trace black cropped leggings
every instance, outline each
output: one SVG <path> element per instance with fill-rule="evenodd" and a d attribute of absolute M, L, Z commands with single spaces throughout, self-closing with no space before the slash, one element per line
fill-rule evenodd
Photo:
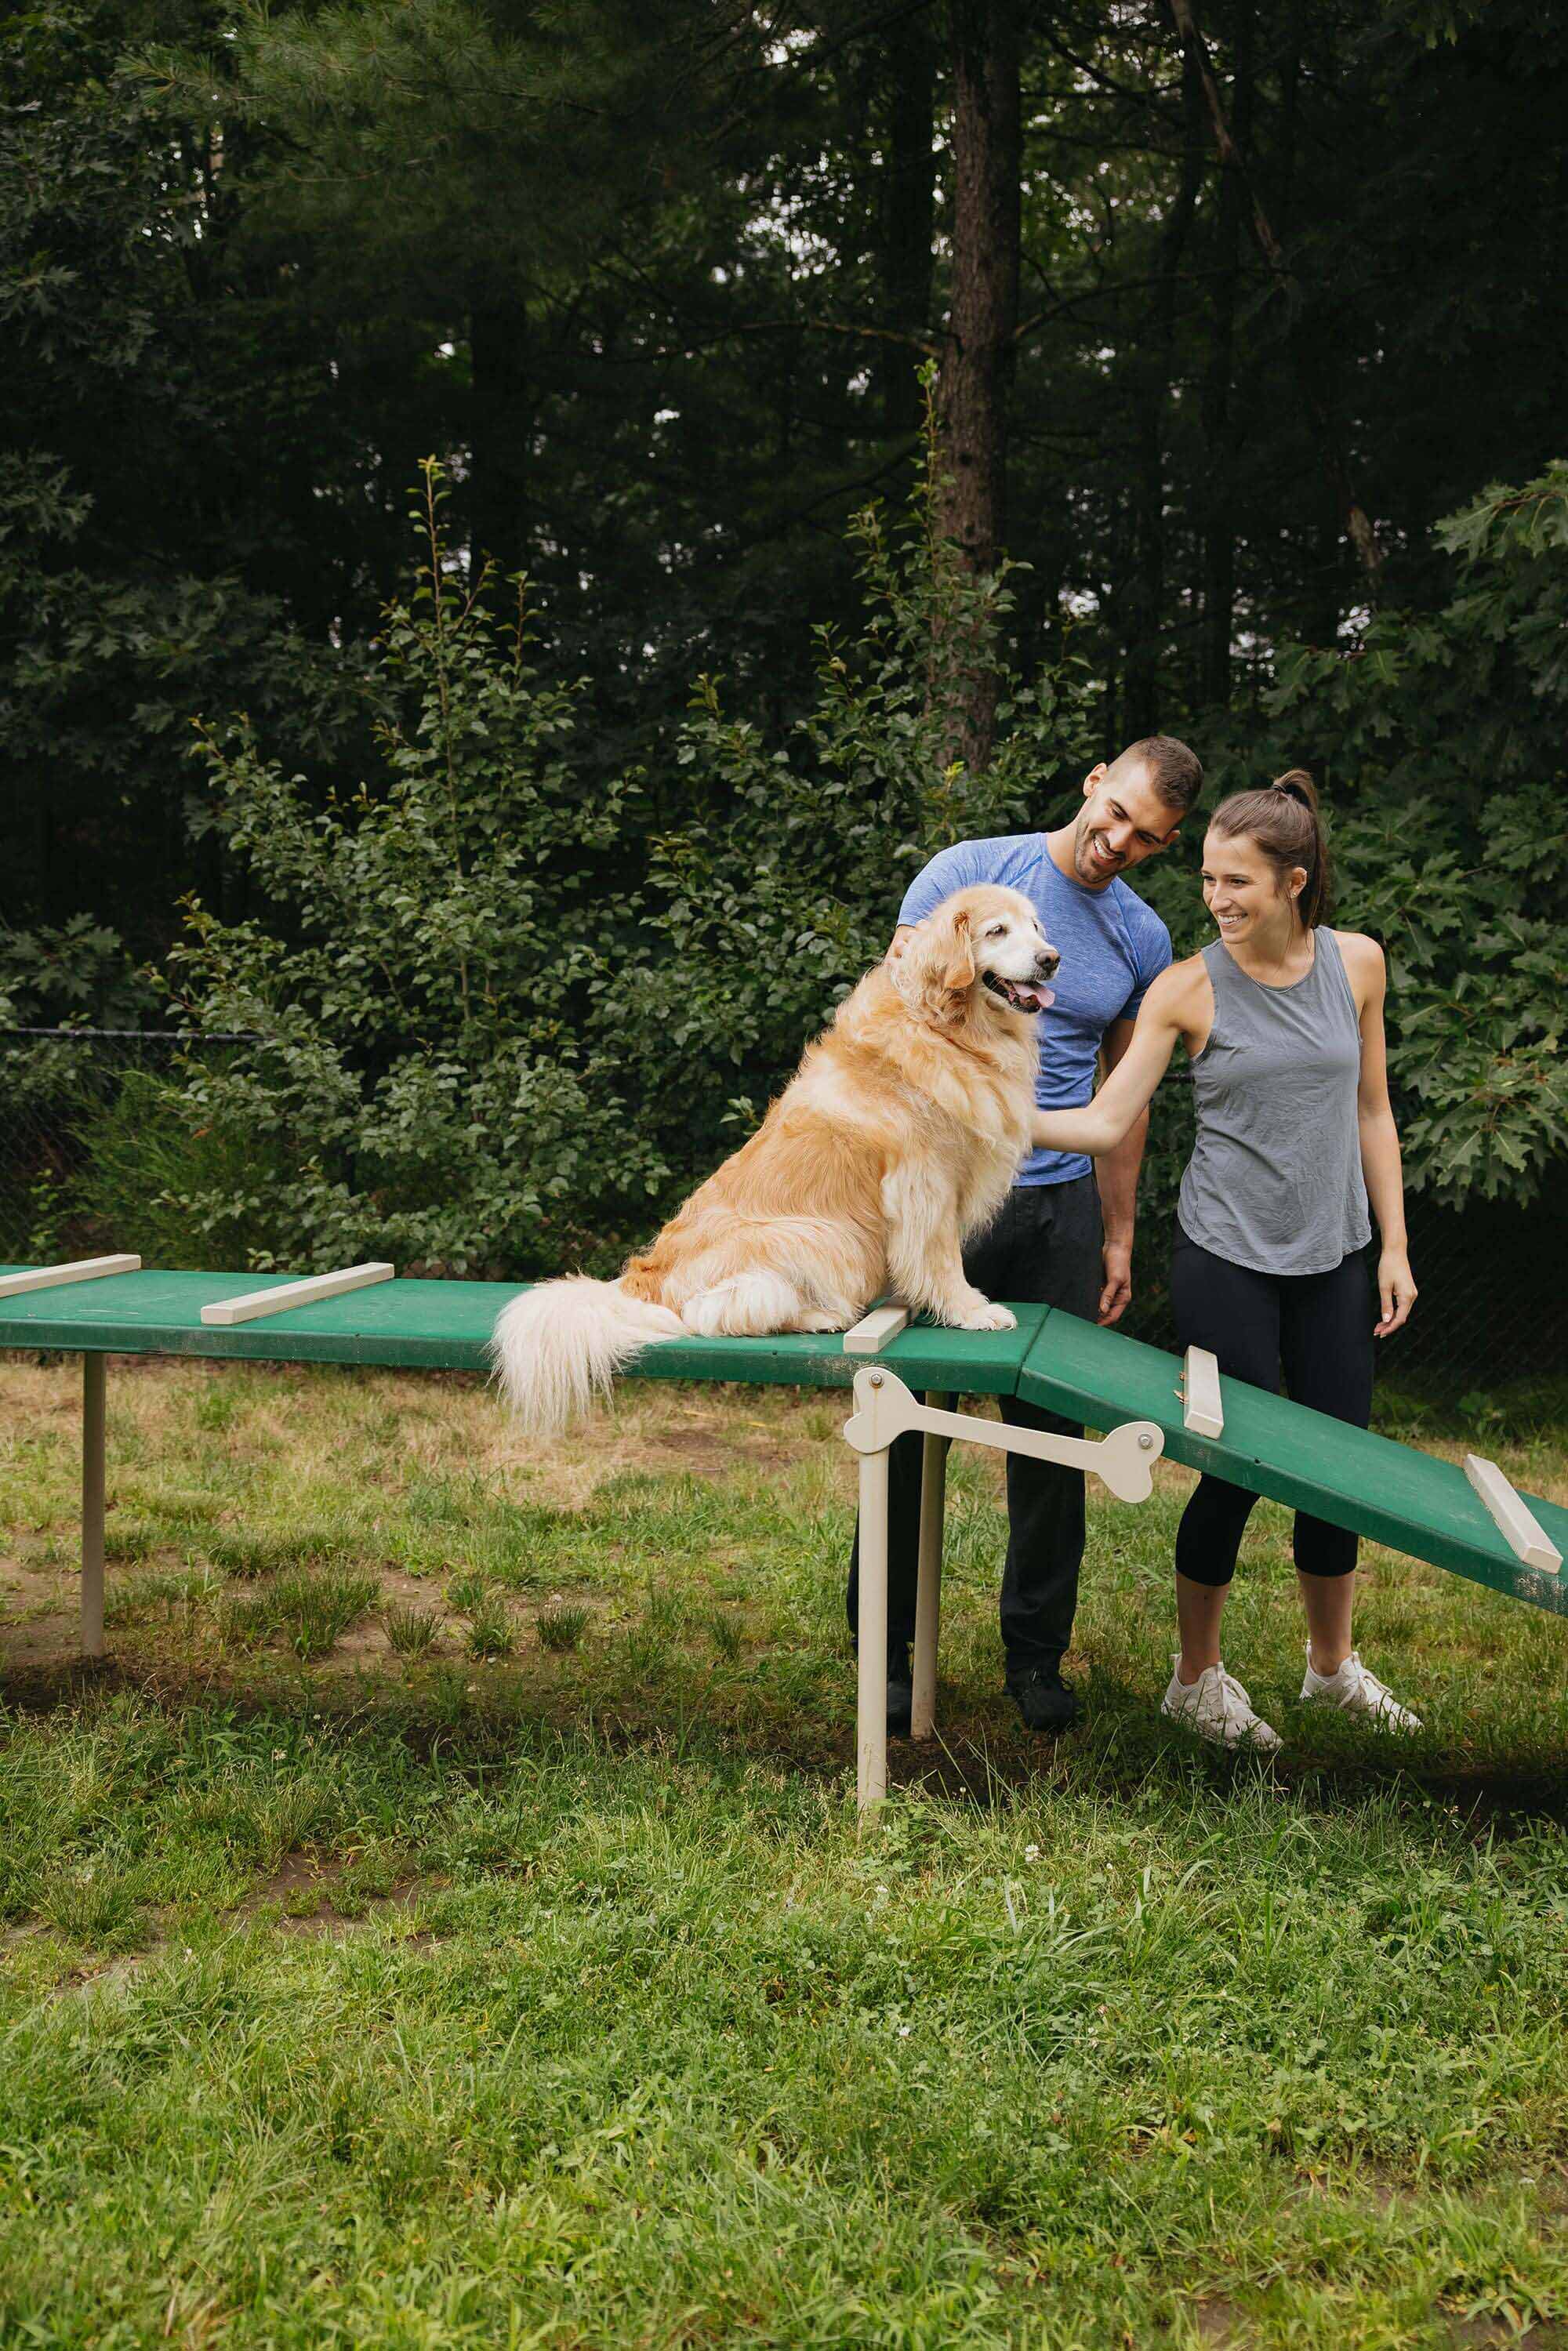
<path fill-rule="evenodd" d="M 1234 1264 L 1200 1248 L 1178 1227 L 1171 1270 L 1171 1298 L 1179 1344 L 1211 1351 L 1222 1374 L 1277 1393 L 1282 1364 L 1286 1391 L 1292 1400 L 1360 1427 L 1368 1426 L 1373 1385 L 1375 1315 L 1365 1255 L 1354 1252 L 1331 1271 L 1305 1276 L 1272 1276 Z M 1178 1573 L 1199 1584 L 1218 1588 L 1230 1582 L 1244 1529 L 1257 1497 L 1226 1481 L 1205 1474 L 1187 1503 L 1177 1534 L 1175 1562 Z M 1294 1520 L 1293 1551 L 1297 1570 L 1316 1576 L 1345 1575 L 1356 1566 L 1356 1535 L 1300 1511 Z"/>

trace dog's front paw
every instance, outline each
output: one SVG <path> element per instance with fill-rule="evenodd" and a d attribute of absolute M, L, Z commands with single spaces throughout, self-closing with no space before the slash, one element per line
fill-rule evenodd
<path fill-rule="evenodd" d="M 1015 1328 L 1017 1317 L 1003 1304 L 987 1301 L 965 1317 L 958 1327 L 969 1331 L 997 1331 Z"/>

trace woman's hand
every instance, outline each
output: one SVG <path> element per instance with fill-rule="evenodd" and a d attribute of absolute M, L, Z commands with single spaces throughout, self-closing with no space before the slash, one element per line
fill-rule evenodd
<path fill-rule="evenodd" d="M 1418 1295 L 1405 1249 L 1385 1247 L 1381 1253 L 1378 1272 L 1378 1286 L 1382 1312 L 1381 1318 L 1375 1328 L 1375 1338 L 1386 1337 L 1405 1323 Z"/>
<path fill-rule="evenodd" d="M 1132 1246 L 1130 1241 L 1106 1237 L 1103 1246 L 1103 1282 L 1097 1311 L 1097 1321 L 1103 1326 L 1111 1326 L 1118 1322 L 1132 1300 Z"/>

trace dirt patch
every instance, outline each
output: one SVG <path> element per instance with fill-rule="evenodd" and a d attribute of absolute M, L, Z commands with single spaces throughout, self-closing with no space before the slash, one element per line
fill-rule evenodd
<path fill-rule="evenodd" d="M 1568 2326 L 1548 2320 L 1519 2330 L 1501 2316 L 1479 2315 L 1467 2318 L 1452 2318 L 1447 2322 L 1446 2339 L 1458 2351 L 1502 2351 L 1505 2346 L 1509 2351 L 1568 2351 Z"/>
<path fill-rule="evenodd" d="M 1191 2302 L 1188 2307 L 1202 2343 L 1218 2347 L 1243 2345 L 1248 2339 L 1248 2322 L 1245 2315 L 1234 2303 L 1218 2296 Z"/>
<path fill-rule="evenodd" d="M 73 1970 L 42 1995 L 46 2004 L 84 1993 L 115 1989 L 129 1981 L 145 1967 L 155 1953 L 147 1951 L 120 1955 L 97 1965 L 89 1964 Z"/>
<path fill-rule="evenodd" d="M 744 1466 L 747 1449 L 725 1443 L 717 1433 L 702 1427 L 676 1427 L 654 1432 L 648 1446 L 652 1456 L 668 1455 L 675 1457 L 682 1468 L 711 1476 L 733 1475 Z"/>
<path fill-rule="evenodd" d="M 258 1921 L 291 1937 L 344 1941 L 412 1908 L 424 1892 L 444 1883 L 434 1879 L 403 1882 L 382 1894 L 352 1897 L 352 1908 L 344 1909 L 333 1896 L 347 1876 L 347 1865 L 319 1861 L 303 1853 L 288 1855 L 265 1884 L 226 1915 L 236 1929 Z M 162 1933 L 143 1949 L 74 1969 L 46 1995 L 51 2000 L 121 1986 L 177 1946 L 177 1937 Z M 413 1930 L 398 1938 L 411 1948 L 432 1948 L 439 1938 L 429 1930 Z M 4 1942 L 13 1948 L 40 1931 L 34 1926 L 9 1929 Z"/>
<path fill-rule="evenodd" d="M 523 1455 L 517 1438 L 489 1399 L 497 1427 L 489 1433 L 498 1479 L 518 1501 L 572 1510 L 586 1508 L 607 1479 L 635 1473 L 669 1474 L 674 1468 L 722 1479 L 757 1468 L 779 1469 L 825 1451 L 844 1453 L 836 1433 L 849 1411 L 847 1395 L 784 1389 L 746 1391 L 743 1412 L 731 1398 L 695 1407 L 690 1396 L 677 1389 L 632 1382 L 618 1389 L 612 1402 L 537 1455 Z M 824 1405 L 831 1410 L 831 1428 L 821 1433 Z"/>
<path fill-rule="evenodd" d="M 7 1615 L 15 1618 L 51 1611 L 77 1599 L 79 1593 L 79 1567 L 74 1562 L 34 1566 L 24 1562 L 6 1562 L 0 1582 L 0 1604 Z"/>
<path fill-rule="evenodd" d="M 334 1898 L 334 1888 L 341 1888 L 348 1872 L 346 1865 L 319 1862 L 305 1853 L 288 1855 L 262 1887 L 247 1897 L 230 1914 L 237 1922 L 263 1918 L 284 1932 L 340 1940 L 366 1930 L 371 1925 L 411 1908 L 437 1881 L 406 1881 L 380 1895 L 355 1897 L 352 1910 L 344 1910 Z M 403 1938 L 415 1945 L 432 1944 L 435 1938 L 428 1933 L 414 1933 Z"/>

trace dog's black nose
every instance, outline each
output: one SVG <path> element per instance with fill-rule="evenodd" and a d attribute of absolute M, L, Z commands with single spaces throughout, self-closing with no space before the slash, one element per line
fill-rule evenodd
<path fill-rule="evenodd" d="M 1046 946 L 1037 956 L 1037 968 L 1041 977 L 1049 978 L 1054 975 L 1060 967 L 1061 958 L 1059 951 Z"/>

